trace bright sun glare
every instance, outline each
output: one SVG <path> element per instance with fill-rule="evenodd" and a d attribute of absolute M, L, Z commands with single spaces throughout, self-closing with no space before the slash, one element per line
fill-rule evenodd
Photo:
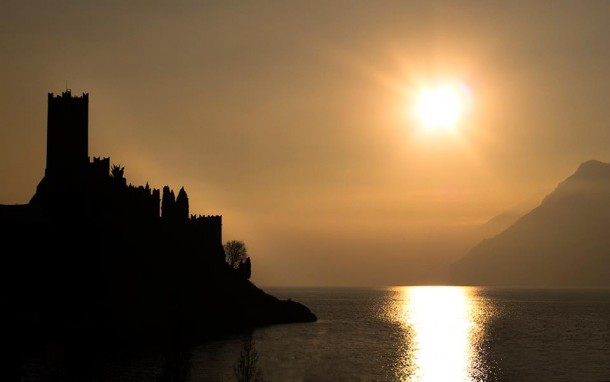
<path fill-rule="evenodd" d="M 470 105 L 470 95 L 466 86 L 461 83 L 449 81 L 445 82 L 423 87 L 417 92 L 413 108 L 414 115 L 420 126 L 426 130 L 437 131 L 442 131 L 453 130 L 458 126 L 469 111 Z"/>

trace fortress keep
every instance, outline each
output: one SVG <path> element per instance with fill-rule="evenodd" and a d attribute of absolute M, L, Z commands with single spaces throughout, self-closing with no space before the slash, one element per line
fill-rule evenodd
<path fill-rule="evenodd" d="M 136 186 L 128 184 L 124 176 L 124 167 L 110 164 L 110 158 L 89 158 L 88 147 L 88 130 L 89 94 L 85 93 L 80 96 L 74 96 L 68 88 L 60 95 L 48 94 L 47 140 L 47 150 L 45 174 L 30 202 L 31 205 L 46 216 L 62 219 L 85 219 L 89 221 L 99 221 L 128 222 L 134 225 L 151 225 L 180 226 L 181 230 L 197 237 L 204 249 L 217 248 L 222 247 L 222 216 L 211 215 L 205 216 L 190 215 L 187 194 L 183 186 L 176 197 L 170 186 L 164 186 L 162 191 L 147 186 Z"/>
<path fill-rule="evenodd" d="M 88 106 L 89 98 L 88 94 L 84 94 L 80 97 L 73 97 L 70 90 L 66 90 L 61 96 L 54 96 L 52 92 L 48 94 L 47 135 L 47 151 L 45 175 L 50 176 L 65 174 L 70 174 L 76 176 L 82 175 L 89 161 L 88 156 Z"/>

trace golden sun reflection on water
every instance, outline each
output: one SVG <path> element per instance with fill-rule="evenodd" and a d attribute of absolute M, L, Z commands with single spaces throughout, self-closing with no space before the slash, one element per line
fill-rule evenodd
<path fill-rule="evenodd" d="M 403 370 L 399 370 L 400 380 L 411 382 L 430 382 L 475 381 L 474 372 L 476 368 L 476 342 L 480 334 L 480 324 L 476 317 L 478 309 L 471 295 L 471 289 L 462 287 L 428 286 L 424 287 L 409 287 L 393 288 L 398 294 L 394 301 L 394 317 L 408 334 L 404 340 L 408 341 Z"/>

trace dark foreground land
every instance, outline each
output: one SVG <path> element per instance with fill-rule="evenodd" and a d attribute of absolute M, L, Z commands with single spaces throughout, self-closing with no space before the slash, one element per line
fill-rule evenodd
<path fill-rule="evenodd" d="M 13 367 L 8 380 L 24 380 L 24 359 L 50 345 L 55 348 L 54 355 L 68 351 L 78 354 L 80 348 L 104 350 L 156 347 L 178 349 L 203 341 L 245 331 L 253 327 L 272 324 L 316 321 L 316 316 L 304 305 L 288 300 L 282 301 L 266 293 L 250 282 L 249 258 L 246 267 L 236 269 L 226 263 L 222 240 L 222 216 L 190 215 L 187 192 L 182 187 L 177 195 L 167 185 L 162 190 L 128 184 L 121 165 L 110 166 L 110 158 L 90 158 L 88 154 L 88 93 L 77 98 L 68 90 L 59 96 L 48 94 L 47 145 L 47 161 L 44 175 L 30 201 L 21 205 L 0 205 L 0 249 L 2 254 L 3 312 L 9 323 L 3 328 Z"/>
<path fill-rule="evenodd" d="M 162 220 L 138 221 L 128 219 L 116 221 L 110 217 L 97 220 L 86 218 L 53 219 L 33 205 L 0 206 L 5 300 L 5 312 L 11 324 L 5 328 L 16 376 L 29 373 L 22 361 L 50 344 L 59 349 L 75 349 L 94 346 L 100 352 L 153 347 L 160 347 L 179 355 L 183 348 L 204 341 L 246 331 L 253 327 L 272 324 L 315 321 L 316 317 L 308 308 L 296 302 L 280 300 L 264 292 L 225 262 L 222 245 L 201 247 L 195 235 L 189 232 L 188 222 L 168 224 Z"/>

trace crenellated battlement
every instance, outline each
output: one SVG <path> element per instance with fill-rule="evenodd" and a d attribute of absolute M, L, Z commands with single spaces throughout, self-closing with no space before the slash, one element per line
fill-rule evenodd
<path fill-rule="evenodd" d="M 71 92 L 71 89 L 66 89 L 65 91 L 58 95 L 54 95 L 51 91 L 48 95 L 49 100 L 54 99 L 66 99 L 81 100 L 88 101 L 88 93 L 82 93 L 82 96 L 73 96 Z"/>
<path fill-rule="evenodd" d="M 197 221 L 202 220 L 213 220 L 217 219 L 218 220 L 222 220 L 222 215 L 191 215 L 189 219 Z"/>
<path fill-rule="evenodd" d="M 101 157 L 94 157 L 92 161 L 89 162 L 89 173 L 93 176 L 101 178 L 109 176 L 110 168 L 110 157 L 99 158 Z"/>
<path fill-rule="evenodd" d="M 48 93 L 47 138 L 47 157 L 45 175 L 60 177 L 72 177 L 80 175 L 85 171 L 89 163 L 88 150 L 88 107 L 89 97 L 85 92 L 81 97 L 73 97 L 70 90 L 67 90 L 60 95 L 56 96 L 52 93 Z"/>
<path fill-rule="evenodd" d="M 120 165 L 111 165 L 109 157 L 88 157 L 88 107 L 89 95 L 73 96 L 69 88 L 58 96 L 48 92 L 47 151 L 47 165 L 45 171 L 45 176 L 32 200 L 57 211 L 68 211 L 75 216 L 84 211 L 90 214 L 114 218 L 137 225 L 155 224 L 160 223 L 174 229 L 191 232 L 203 249 L 222 245 L 222 215 L 189 215 L 189 198 L 183 186 L 176 195 L 167 185 L 160 190 L 144 186 L 128 185 L 124 175 L 124 167 Z M 89 203 L 84 206 L 77 203 Z"/>
<path fill-rule="evenodd" d="M 204 234 L 205 240 L 209 243 L 222 243 L 222 215 L 191 215 L 189 220 L 192 225 L 198 230 Z"/>

